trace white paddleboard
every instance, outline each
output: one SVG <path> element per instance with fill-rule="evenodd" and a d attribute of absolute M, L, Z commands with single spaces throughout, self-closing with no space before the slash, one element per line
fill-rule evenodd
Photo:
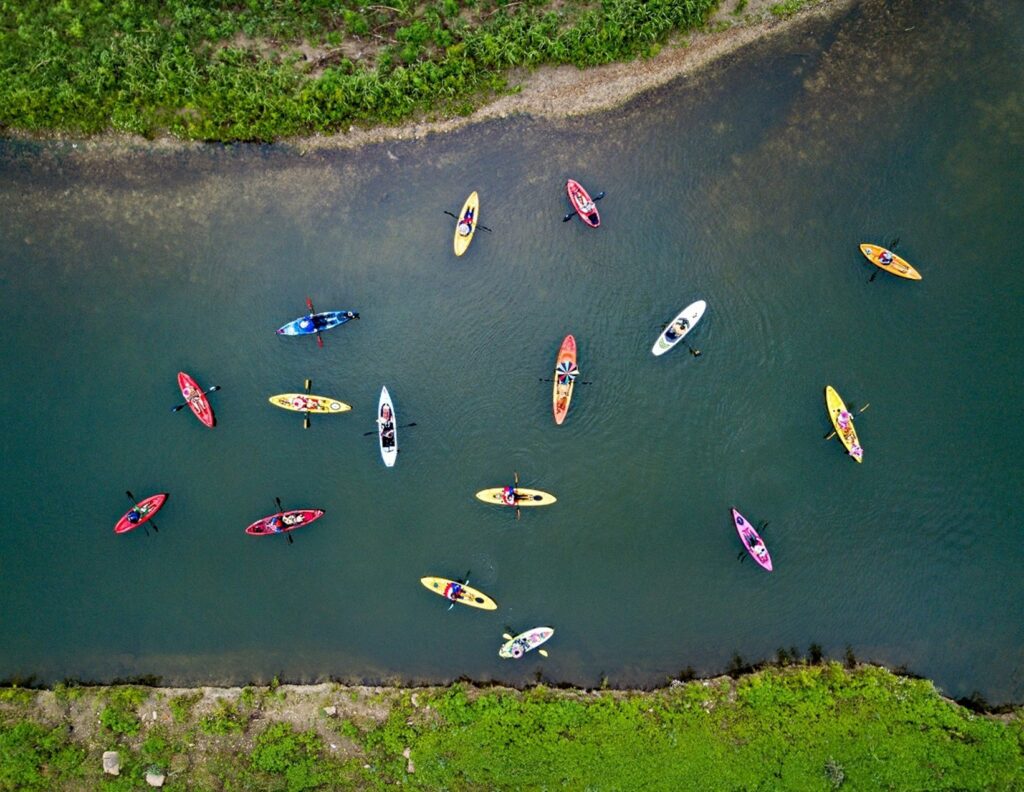
<path fill-rule="evenodd" d="M 698 300 L 685 308 L 668 324 L 666 328 L 658 338 L 651 350 L 653 355 L 659 356 L 670 350 L 680 342 L 696 325 L 703 315 L 706 309 L 706 301 Z M 668 336 L 679 321 L 684 321 L 688 324 L 685 329 L 674 338 Z"/>
<path fill-rule="evenodd" d="M 397 459 L 398 450 L 397 435 L 397 417 L 388 391 L 385 385 L 382 389 L 379 400 L 377 421 L 380 452 L 386 466 L 393 467 Z M 390 420 L 385 420 L 385 407 L 390 412 Z M 385 437 L 385 432 L 390 429 L 390 437 Z"/>

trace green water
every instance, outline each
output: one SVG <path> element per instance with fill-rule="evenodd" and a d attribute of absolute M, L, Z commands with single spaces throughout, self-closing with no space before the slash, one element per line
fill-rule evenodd
<path fill-rule="evenodd" d="M 929 675 L 954 696 L 978 690 L 995 702 L 1024 696 L 1021 426 L 1014 399 L 1022 383 L 1024 23 L 1008 1 L 865 3 L 834 22 L 813 22 L 603 116 L 554 123 L 522 118 L 479 125 L 448 136 L 301 157 L 291 146 L 139 151 L 105 159 L 82 145 L 0 143 L 0 305 L 4 313 L 0 515 L 0 676 L 100 679 L 153 673 L 169 681 L 340 680 L 441 681 L 459 677 L 655 685 L 688 665 L 701 674 L 811 643 Z M 561 338 L 576 334 L 583 377 L 565 426 L 552 424 L 548 378 Z M 275 336 L 273 328 L 303 313 L 307 294 L 323 309 L 356 309 L 363 318 L 325 335 L 325 344 Z M 822 391 L 830 382 L 856 408 L 866 462 L 854 465 L 828 431 Z M 245 537 L 246 524 L 273 511 L 275 495 L 289 507 L 322 507 L 328 514 L 294 539 Z M 474 491 L 507 483 L 514 472 L 560 501 L 521 516 L 474 501 Z M 307 376 L 315 390 L 354 404 L 352 413 L 303 421 L 266 403 L 269 394 L 300 389 Z M 469 570 L 471 582 L 499 601 L 497 614 L 447 606 L 417 583 L 422 575 L 458 576 Z M 649 354 L 660 324 L 700 297 L 710 309 L 689 340 L 704 353 Z M 219 425 L 210 432 L 186 412 L 171 414 L 179 369 L 223 389 L 212 397 Z M 172 493 L 153 532 L 114 537 L 111 527 L 129 505 L 123 491 Z M 919 284 L 871 272 L 856 243 L 900 237 L 898 250 L 925 275 Z M 729 507 L 764 522 L 776 572 L 740 562 Z M 394 470 L 383 467 L 371 429 L 382 384 L 397 402 L 402 453 Z M 566 176 L 606 193 L 599 231 L 562 221 Z M 548 660 L 499 661 L 502 631 L 555 626 Z M 465 258 L 453 258 L 449 217 L 471 189 L 481 192 L 483 225 Z"/>

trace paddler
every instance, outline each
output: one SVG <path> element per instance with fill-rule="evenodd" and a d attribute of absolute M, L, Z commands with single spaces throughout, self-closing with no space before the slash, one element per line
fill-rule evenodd
<path fill-rule="evenodd" d="M 129 523 L 133 524 L 138 524 L 141 518 L 142 514 L 138 507 L 134 507 L 128 512 L 127 517 Z"/>
<path fill-rule="evenodd" d="M 385 404 L 382 408 L 380 417 L 376 421 L 380 428 L 380 435 L 382 439 L 389 442 L 385 442 L 385 445 L 392 445 L 394 440 L 394 432 L 393 417 L 391 409 L 389 405 Z"/>
<path fill-rule="evenodd" d="M 511 506 L 515 506 L 519 498 L 518 494 L 514 486 L 505 486 L 502 491 L 502 499 L 505 504 Z"/>
<path fill-rule="evenodd" d="M 471 232 L 474 218 L 474 209 L 470 206 L 466 211 L 457 228 L 458 232 L 460 236 L 469 236 Z"/>
<path fill-rule="evenodd" d="M 885 265 L 889 265 L 893 260 L 893 254 L 887 250 L 884 250 L 880 252 L 878 259 L 881 264 Z"/>
<path fill-rule="evenodd" d="M 679 338 L 686 332 L 689 326 L 687 320 L 684 318 L 677 321 L 670 326 L 666 332 L 666 339 L 673 340 Z"/>
<path fill-rule="evenodd" d="M 453 602 L 458 601 L 463 595 L 463 585 L 457 582 L 450 582 L 445 586 L 444 596 Z"/>

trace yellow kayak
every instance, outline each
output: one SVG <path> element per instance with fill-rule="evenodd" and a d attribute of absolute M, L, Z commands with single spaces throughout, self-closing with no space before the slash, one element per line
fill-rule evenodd
<path fill-rule="evenodd" d="M 270 403 L 283 409 L 299 412 L 318 413 L 324 414 L 339 413 L 351 410 L 351 406 L 330 397 L 301 393 L 285 393 L 269 397 Z"/>
<path fill-rule="evenodd" d="M 885 271 L 900 277 L 913 280 L 919 280 L 923 279 L 918 271 L 902 258 L 880 246 L 861 243 L 859 246 L 862 253 L 868 260 Z M 888 263 L 883 263 L 882 256 L 886 254 L 892 258 Z"/>
<path fill-rule="evenodd" d="M 465 584 L 458 584 L 462 586 L 462 590 L 454 602 L 485 610 L 496 610 L 498 606 L 495 601 L 481 592 Z M 420 579 L 421 584 L 430 590 L 452 602 L 449 592 L 457 582 L 445 578 L 428 576 Z"/>
<path fill-rule="evenodd" d="M 553 504 L 557 501 L 556 497 L 548 493 L 538 490 L 520 487 L 515 487 L 516 499 L 515 507 L 542 506 Z M 475 497 L 486 503 L 505 506 L 512 506 L 503 497 L 504 487 L 500 487 L 482 490 L 476 493 Z"/>
<path fill-rule="evenodd" d="M 853 422 L 853 418 L 842 399 L 833 387 L 829 385 L 825 390 L 825 399 L 830 418 L 837 434 L 850 456 L 854 458 L 860 464 L 863 460 L 863 450 L 860 445 Z M 845 428 L 841 427 L 840 422 L 841 418 L 845 413 Z"/>
<path fill-rule="evenodd" d="M 479 197 L 475 190 L 467 198 L 459 214 L 454 236 L 454 251 L 456 256 L 461 256 L 469 246 L 475 233 L 479 220 Z M 470 209 L 472 213 L 469 224 L 470 228 L 468 234 L 462 235 L 459 230 Z"/>

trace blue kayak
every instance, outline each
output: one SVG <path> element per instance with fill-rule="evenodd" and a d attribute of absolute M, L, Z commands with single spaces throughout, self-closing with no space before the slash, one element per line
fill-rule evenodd
<path fill-rule="evenodd" d="M 352 319 L 358 319 L 360 314 L 349 311 L 331 311 L 320 313 L 310 314 L 296 319 L 284 325 L 277 330 L 277 334 L 292 336 L 312 334 L 334 328 L 343 324 Z"/>

